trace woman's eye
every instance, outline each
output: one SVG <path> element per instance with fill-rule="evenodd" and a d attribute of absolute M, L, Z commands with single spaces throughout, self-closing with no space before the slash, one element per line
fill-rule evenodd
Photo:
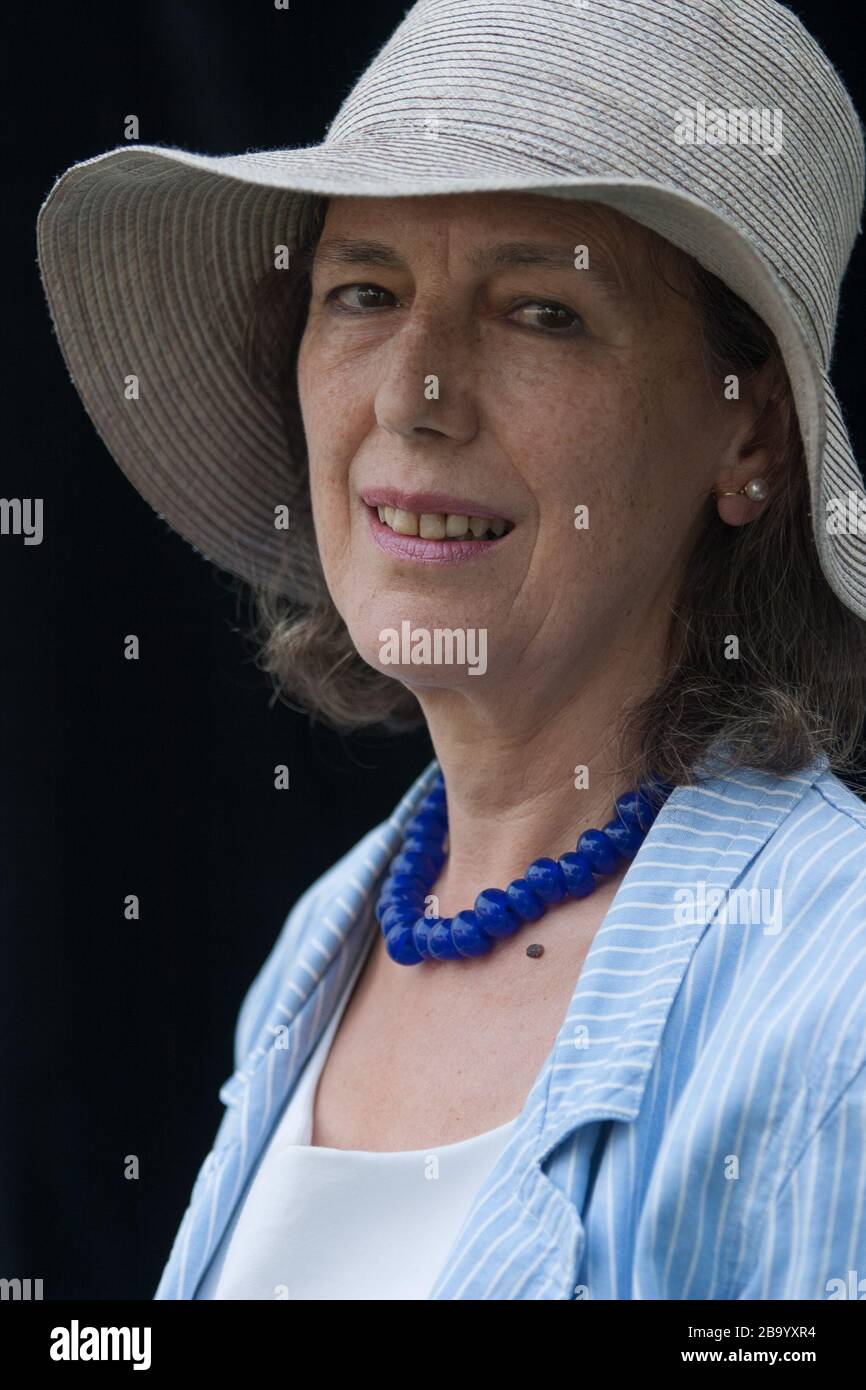
<path fill-rule="evenodd" d="M 583 326 L 581 318 L 575 312 L 556 302 L 532 301 L 517 306 L 512 312 L 517 313 L 527 312 L 535 317 L 535 326 L 542 331 L 554 333 L 563 336 L 570 336 L 582 330 Z"/>
<path fill-rule="evenodd" d="M 540 301 L 527 301 L 516 306 L 511 313 L 527 314 L 527 325 L 540 331 L 561 336 L 573 336 L 583 330 L 582 320 L 575 312 L 556 302 Z M 380 286 L 368 283 L 353 283 L 336 287 L 325 295 L 325 300 L 343 312 L 356 313 L 388 307 L 386 300 L 394 300 L 394 295 Z"/>
<path fill-rule="evenodd" d="M 361 311 L 365 309 L 382 307 L 381 300 L 377 300 L 375 296 L 388 296 L 389 292 L 378 286 L 371 284 L 360 283 L 339 286 L 330 291 L 325 297 L 326 301 L 335 303 L 341 308 L 350 312 L 355 311 Z M 353 304 L 343 302 L 342 295 L 358 295 L 358 302 Z"/>

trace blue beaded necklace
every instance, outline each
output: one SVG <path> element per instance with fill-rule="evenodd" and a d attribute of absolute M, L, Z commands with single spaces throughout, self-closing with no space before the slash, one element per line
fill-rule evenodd
<path fill-rule="evenodd" d="M 473 909 L 460 912 L 452 918 L 425 915 L 425 900 L 445 861 L 444 840 L 448 830 L 447 803 L 442 773 L 406 827 L 402 848 L 392 860 L 375 909 L 390 957 L 399 964 L 414 965 L 426 959 L 457 960 L 487 955 L 497 940 L 512 936 L 524 923 L 537 920 L 550 906 L 568 897 L 583 898 L 595 890 L 596 878 L 612 874 L 623 860 L 633 860 L 673 786 L 654 783 L 615 798 L 615 817 L 601 829 L 589 829 L 580 836 L 575 852 L 565 853 L 557 860 L 542 857 L 531 862 L 522 878 L 512 881 L 506 890 L 487 888 L 477 896 Z M 530 946 L 529 953 L 539 955 L 543 948 Z"/>

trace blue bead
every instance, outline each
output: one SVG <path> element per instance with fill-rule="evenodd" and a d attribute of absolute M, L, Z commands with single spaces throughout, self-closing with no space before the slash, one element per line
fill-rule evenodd
<path fill-rule="evenodd" d="M 416 916 L 422 911 L 421 907 L 417 905 L 417 900 L 409 895 L 390 895 L 377 902 L 375 909 L 375 915 L 381 924 L 388 913 L 399 911 L 405 916 L 414 912 Z"/>
<path fill-rule="evenodd" d="M 591 863 L 587 857 L 581 853 L 573 853 L 569 852 L 561 856 L 558 861 L 564 876 L 569 896 L 579 898 L 586 896 L 594 890 L 595 886 Z"/>
<path fill-rule="evenodd" d="M 412 924 L 392 927 L 385 939 L 386 948 L 391 959 L 401 965 L 412 965 L 420 963 L 421 958 L 414 943 Z"/>
<path fill-rule="evenodd" d="M 387 878 L 381 887 L 379 896 L 385 896 L 392 893 L 397 894 L 423 894 L 424 886 L 420 878 L 401 874 Z"/>
<path fill-rule="evenodd" d="M 640 790 L 623 793 L 615 799 L 614 808 L 619 818 L 628 827 L 638 826 L 646 832 L 650 827 L 658 812 L 645 792 Z"/>
<path fill-rule="evenodd" d="M 506 896 L 512 909 L 523 922 L 537 920 L 545 913 L 545 904 L 531 888 L 525 879 L 518 879 L 511 882 L 506 891 Z"/>
<path fill-rule="evenodd" d="M 419 880 L 428 886 L 433 883 L 438 876 L 446 860 L 446 853 L 442 848 L 423 853 L 424 860 L 429 861 L 430 871 L 423 876 L 419 876 Z M 422 853 L 415 848 L 410 848 L 408 852 L 413 853 Z M 423 842 L 415 840 L 416 846 Z"/>
<path fill-rule="evenodd" d="M 527 883 L 534 893 L 546 903 L 557 903 L 566 896 L 566 885 L 563 873 L 557 862 L 548 858 L 540 858 L 533 861 L 526 870 L 525 877 Z"/>
<path fill-rule="evenodd" d="M 422 899 L 425 891 L 424 886 L 420 880 L 415 880 L 403 882 L 401 877 L 401 881 L 387 880 L 379 894 L 379 901 L 388 897 Z"/>
<path fill-rule="evenodd" d="M 601 830 L 591 829 L 583 833 L 576 844 L 577 852 L 585 855 L 590 862 L 594 873 L 605 875 L 614 872 L 619 861 L 619 856 L 615 846 Z"/>
<path fill-rule="evenodd" d="M 436 920 L 435 926 L 429 931 L 427 938 L 428 947 L 431 958 L 438 960 L 458 960 L 462 958 L 453 941 L 451 934 L 451 918 L 441 918 Z"/>
<path fill-rule="evenodd" d="M 434 862 L 428 856 L 419 854 L 400 853 L 391 861 L 390 870 L 393 874 L 404 873 L 412 875 L 426 884 L 432 883 L 437 873 Z"/>
<path fill-rule="evenodd" d="M 412 923 L 420 914 L 418 908 L 410 903 L 390 903 L 385 908 L 379 918 L 381 930 L 386 936 L 391 928 L 405 922 Z"/>
<path fill-rule="evenodd" d="M 434 859 L 441 855 L 444 857 L 441 842 L 429 837 L 415 834 L 406 837 L 403 843 L 402 853 L 410 853 L 423 855 Z"/>
<path fill-rule="evenodd" d="M 475 900 L 474 909 L 475 914 L 487 934 L 498 939 L 510 936 L 521 927 L 521 920 L 510 902 L 506 892 L 495 888 L 482 890 Z"/>
<path fill-rule="evenodd" d="M 484 956 L 492 949 L 493 941 L 487 934 L 473 911 L 467 910 L 457 914 L 451 921 L 451 937 L 460 955 L 466 957 Z"/>
<path fill-rule="evenodd" d="M 406 828 L 406 835 L 418 835 L 431 837 L 441 841 L 447 828 L 447 822 L 444 814 L 434 810 L 420 812 L 410 820 Z"/>
<path fill-rule="evenodd" d="M 393 890 L 400 890 L 404 889 L 420 891 L 420 880 L 416 874 L 402 873 L 389 873 L 382 883 L 381 894 Z"/>
<path fill-rule="evenodd" d="M 385 894 L 377 903 L 375 907 L 375 917 L 381 923 L 386 911 L 394 907 L 400 908 L 407 912 L 412 910 L 417 914 L 423 910 L 423 897 L 419 894 L 400 893 Z"/>
<path fill-rule="evenodd" d="M 621 856 L 630 860 L 634 858 L 645 838 L 645 832 L 636 824 L 632 827 L 628 827 L 618 820 L 611 820 L 602 828 L 605 835 L 614 845 Z"/>
<path fill-rule="evenodd" d="M 431 917 L 419 916 L 414 923 L 413 932 L 413 938 L 415 946 L 422 959 L 430 959 L 429 940 L 429 934 L 439 920 L 437 917 Z"/>

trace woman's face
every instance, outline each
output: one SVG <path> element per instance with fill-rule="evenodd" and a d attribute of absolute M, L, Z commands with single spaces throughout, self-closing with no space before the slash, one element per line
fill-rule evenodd
<path fill-rule="evenodd" d="M 314 261 L 310 311 L 299 354 L 299 393 L 309 455 L 314 522 L 327 584 L 358 650 L 369 664 L 413 687 L 515 688 L 514 681 L 577 680 L 612 651 L 633 650 L 645 665 L 648 647 L 660 646 L 681 566 L 702 527 L 709 489 L 739 465 L 738 447 L 747 434 L 748 402 L 726 400 L 723 381 L 711 378 L 701 353 L 697 321 L 686 297 L 660 285 L 646 261 L 646 235 L 634 222 L 559 199 L 500 193 L 416 198 L 332 199 Z M 484 680 L 470 679 L 470 663 L 396 664 L 383 633 L 474 629 L 476 661 L 485 634 Z M 501 540 L 469 543 L 438 538 L 442 529 L 457 537 L 466 513 L 511 523 Z M 380 522 L 376 496 L 394 501 L 397 511 Z M 405 539 L 419 525 L 429 538 Z"/>

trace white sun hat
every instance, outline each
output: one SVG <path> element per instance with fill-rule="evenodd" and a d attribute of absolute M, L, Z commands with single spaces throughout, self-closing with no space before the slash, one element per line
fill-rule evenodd
<path fill-rule="evenodd" d="M 56 181 L 38 215 L 38 261 L 52 321 L 70 376 L 97 431 L 126 476 L 168 524 L 216 565 L 259 584 L 279 575 L 286 541 L 274 518 L 306 459 L 291 456 L 279 407 L 249 378 L 244 349 L 255 285 L 274 265 L 275 247 L 291 245 L 309 195 L 394 197 L 504 190 L 603 202 L 661 235 L 719 277 L 758 313 L 777 338 L 792 386 L 810 479 L 812 522 L 821 569 L 842 603 L 866 619 L 866 536 L 858 525 L 838 525 L 838 516 L 866 517 L 864 484 L 828 374 L 841 282 L 859 229 L 863 202 L 864 148 L 861 124 L 844 86 L 825 54 L 789 9 L 770 0 L 418 0 L 357 82 L 319 145 L 211 157 L 176 148 L 128 144 L 73 165 Z M 139 399 L 126 399 L 129 374 L 139 378 Z"/>

